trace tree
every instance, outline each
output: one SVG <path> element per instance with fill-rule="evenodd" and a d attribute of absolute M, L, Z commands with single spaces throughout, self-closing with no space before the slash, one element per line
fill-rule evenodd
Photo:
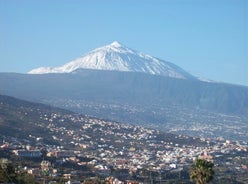
<path fill-rule="evenodd" d="M 190 172 L 190 178 L 191 180 L 195 180 L 197 184 L 204 184 L 210 182 L 213 178 L 214 173 L 213 168 L 214 164 L 213 163 L 208 161 L 204 159 L 197 159 L 193 165 L 192 166 Z"/>
<path fill-rule="evenodd" d="M 17 174 L 15 173 L 15 169 L 13 165 L 12 164 L 8 162 L 9 163 L 3 164 L 1 162 L 0 171 L 0 183 L 6 183 L 10 182 L 14 183 L 12 182 L 16 183 L 17 181 Z"/>
<path fill-rule="evenodd" d="M 31 175 L 25 172 L 17 172 L 13 164 L 9 161 L 5 159 L 1 159 L 0 162 L 0 183 L 11 183 L 28 184 L 32 184 L 36 183 L 35 180 L 34 176 Z"/>

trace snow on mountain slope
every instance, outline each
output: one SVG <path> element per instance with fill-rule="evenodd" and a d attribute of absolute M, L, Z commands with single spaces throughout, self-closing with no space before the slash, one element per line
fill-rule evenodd
<path fill-rule="evenodd" d="M 70 73 L 80 69 L 86 69 L 107 70 L 137 72 L 142 72 L 155 75 L 159 75 L 177 78 L 185 79 L 190 78 L 194 78 L 194 77 L 179 67 L 169 62 L 164 61 L 143 53 L 135 51 L 126 47 L 115 41 L 109 45 L 104 46 L 96 49 L 79 58 L 76 59 L 62 66 L 51 68 L 53 67 L 43 67 L 31 70 L 27 73 L 32 74 L 58 73 Z"/>

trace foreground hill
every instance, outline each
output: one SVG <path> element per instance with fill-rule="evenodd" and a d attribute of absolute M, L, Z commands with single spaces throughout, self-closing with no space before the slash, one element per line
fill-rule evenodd
<path fill-rule="evenodd" d="M 118 135 L 118 131 L 127 133 L 134 134 L 133 129 L 144 129 L 141 127 L 129 125 L 123 125 L 119 123 L 110 121 L 93 118 L 76 114 L 72 112 L 58 108 L 53 107 L 37 103 L 34 103 L 4 95 L 0 95 L 0 135 L 14 137 L 18 139 L 28 139 L 33 140 L 33 137 L 41 137 L 48 142 L 60 145 L 63 144 L 63 141 L 57 144 L 53 136 L 58 136 L 63 137 L 63 135 L 59 135 L 58 130 L 63 128 L 66 132 L 74 131 L 72 132 L 80 131 L 78 130 L 84 131 L 83 127 L 88 126 L 95 130 L 92 133 L 88 132 L 87 134 L 94 139 L 111 139 L 111 136 L 108 136 L 101 133 L 103 124 L 105 124 L 104 129 L 108 130 L 108 126 L 111 130 L 111 124 L 113 127 L 118 125 L 119 129 L 114 132 Z M 167 141 L 171 141 L 182 144 L 187 142 L 191 144 L 193 139 L 185 140 L 174 138 L 178 136 L 171 134 L 162 134 L 158 137 L 164 137 Z M 73 140 L 73 137 L 67 137 L 67 135 L 64 135 L 65 141 L 69 142 Z M 157 136 L 158 132 L 157 131 L 150 129 L 146 129 L 150 132 L 154 132 Z M 194 142 L 197 144 L 201 142 L 197 138 Z M 118 140 L 119 138 L 112 136 L 113 140 Z M 98 137 L 95 137 L 97 132 L 97 134 L 102 135 Z M 94 128 L 90 127 L 94 125 Z M 57 129 L 57 131 L 53 130 Z"/>
<path fill-rule="evenodd" d="M 42 119 L 42 116 L 50 116 L 54 113 L 61 114 L 59 113 L 66 114 L 73 114 L 71 112 L 57 108 L 37 103 L 33 103 L 8 96 L 0 95 L 0 134 L 3 136 L 7 136 L 14 137 L 18 139 L 30 139 L 29 135 L 34 135 L 37 137 L 44 137 L 45 142 L 49 142 L 53 140 L 51 134 L 47 134 L 47 129 L 43 127 L 49 125 L 48 119 Z M 70 122 L 65 126 L 71 127 Z M 65 125 L 62 121 L 60 126 Z"/>

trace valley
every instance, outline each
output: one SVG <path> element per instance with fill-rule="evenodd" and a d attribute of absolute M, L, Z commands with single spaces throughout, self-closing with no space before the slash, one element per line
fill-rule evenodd
<path fill-rule="evenodd" d="M 122 181 L 129 180 L 136 180 L 146 182 L 153 180 L 158 182 L 162 180 L 168 181 L 177 179 L 181 181 L 189 181 L 187 168 L 192 164 L 194 159 L 200 157 L 205 157 L 219 164 L 216 170 L 220 170 L 216 178 L 216 182 L 223 180 L 226 181 L 229 175 L 235 181 L 237 176 L 244 177 L 248 172 L 243 168 L 247 163 L 239 161 L 247 159 L 247 144 L 230 140 L 217 140 L 202 137 L 186 136 L 179 133 L 175 134 L 144 127 L 118 123 L 112 121 L 84 116 L 60 109 L 32 103 L 5 96 L 1 96 L 0 105 L 1 112 L 0 129 L 1 146 L 0 153 L 3 154 L 7 151 L 11 151 L 14 155 L 8 158 L 15 159 L 22 158 L 26 171 L 31 173 L 34 169 L 42 171 L 39 164 L 42 158 L 48 160 L 52 163 L 56 173 L 49 169 L 48 175 L 54 179 L 59 178 L 61 174 L 70 174 L 72 180 L 82 180 L 80 171 L 83 167 L 84 173 L 84 177 L 97 176 L 101 178 L 105 178 L 114 174 L 116 178 Z M 38 163 L 30 165 L 25 165 L 25 160 L 31 159 Z M 222 166 L 230 174 L 225 176 L 219 173 L 223 172 Z M 156 175 L 160 173 L 161 178 L 156 180 Z M 37 178 L 43 177 L 41 174 L 35 174 Z M 153 173 L 151 177 L 143 172 Z M 227 162 L 229 157 L 232 158 L 231 162 Z M 179 178 L 177 173 L 182 173 Z M 74 171 L 74 175 L 69 173 Z M 240 160 L 234 162 L 235 159 Z"/>
<path fill-rule="evenodd" d="M 223 114 L 200 109 L 196 109 L 180 106 L 173 104 L 162 106 L 147 106 L 124 104 L 118 104 L 118 102 L 114 104 L 84 101 L 82 100 L 58 99 L 54 101 L 50 99 L 44 99 L 44 103 L 50 104 L 58 107 L 62 107 L 79 113 L 83 112 L 90 116 L 97 117 L 101 117 L 105 119 L 115 120 L 119 122 L 143 126 L 174 133 L 199 137 L 207 137 L 213 139 L 229 139 L 247 143 L 248 129 L 248 118 L 245 116 Z"/>

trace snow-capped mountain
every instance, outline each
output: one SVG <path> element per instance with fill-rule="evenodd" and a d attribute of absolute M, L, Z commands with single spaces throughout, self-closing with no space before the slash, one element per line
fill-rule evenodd
<path fill-rule="evenodd" d="M 124 46 L 116 41 L 110 44 L 96 49 L 68 63 L 61 66 L 52 68 L 53 67 L 43 67 L 31 70 L 27 73 L 31 74 L 35 74 L 58 73 L 70 73 L 75 72 L 80 69 L 110 70 L 115 71 L 137 72 L 141 72 L 156 75 L 168 76 L 169 77 L 185 79 L 190 78 L 194 78 L 194 77 L 179 67 L 169 62 L 164 61 L 143 53 L 135 51 Z"/>

